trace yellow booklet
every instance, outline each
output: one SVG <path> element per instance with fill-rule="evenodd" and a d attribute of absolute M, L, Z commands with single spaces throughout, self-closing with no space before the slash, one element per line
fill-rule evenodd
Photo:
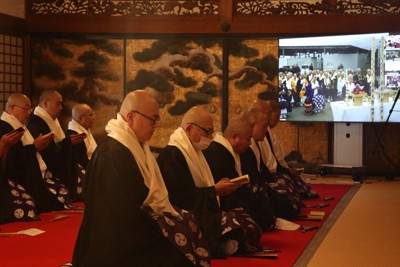
<path fill-rule="evenodd" d="M 235 182 L 242 184 L 246 184 L 250 182 L 250 179 L 248 175 L 246 174 L 247 175 L 243 175 L 229 180 L 232 182 L 237 183 Z"/>

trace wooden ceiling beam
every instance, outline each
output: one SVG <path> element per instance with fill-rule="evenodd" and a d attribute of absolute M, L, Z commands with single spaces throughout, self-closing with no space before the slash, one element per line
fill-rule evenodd
<path fill-rule="evenodd" d="M 191 17 L 104 17 L 64 16 L 41 16 L 31 17 L 28 24 L 28 31 L 32 33 L 95 33 L 118 34 L 232 34 L 288 35 L 309 34 L 333 34 L 387 32 L 396 32 L 400 31 L 400 16 L 396 15 L 341 15 L 283 16 L 234 16 L 234 18 L 213 16 Z"/>

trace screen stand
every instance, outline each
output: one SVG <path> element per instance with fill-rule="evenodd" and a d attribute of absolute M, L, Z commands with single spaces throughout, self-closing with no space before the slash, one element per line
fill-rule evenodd
<path fill-rule="evenodd" d="M 362 164 L 363 142 L 363 123 L 335 123 L 334 128 L 334 165 L 346 165 L 354 167 L 362 167 L 363 163 Z"/>

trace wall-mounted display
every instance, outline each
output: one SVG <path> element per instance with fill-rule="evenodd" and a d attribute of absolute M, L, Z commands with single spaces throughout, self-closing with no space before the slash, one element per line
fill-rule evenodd
<path fill-rule="evenodd" d="M 330 36 L 318 36 L 312 37 L 279 39 L 279 77 L 278 98 L 282 111 L 281 120 L 296 122 L 305 121 L 344 122 L 383 122 L 389 118 L 389 122 L 400 122 L 400 113 L 391 113 L 392 107 L 400 111 L 400 103 L 396 103 L 395 97 L 399 88 L 397 81 L 398 74 L 400 70 L 400 63 L 398 59 L 396 44 L 399 40 L 394 36 L 388 40 L 389 33 L 375 33 L 371 34 L 365 34 Z"/>

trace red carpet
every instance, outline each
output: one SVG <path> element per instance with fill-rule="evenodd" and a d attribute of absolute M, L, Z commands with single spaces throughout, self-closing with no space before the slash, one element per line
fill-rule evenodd
<path fill-rule="evenodd" d="M 71 257 L 76 237 L 80 224 L 82 218 L 82 214 L 66 212 L 41 213 L 41 221 L 35 222 L 11 223 L 0 226 L 2 232 L 14 232 L 32 228 L 36 228 L 46 231 L 45 233 L 32 237 L 24 235 L 16 235 L 5 237 L 0 237 L 0 266 L 5 267 L 56 267 L 63 263 L 71 261 Z M 263 235 L 262 241 L 262 245 L 268 247 L 281 250 L 277 259 L 259 259 L 232 257 L 226 260 L 212 260 L 212 266 L 217 267 L 227 266 L 232 267 L 237 267 L 250 266 L 254 267 L 263 266 L 275 266 L 284 267 L 293 265 L 317 231 L 311 231 L 303 233 L 299 230 L 293 232 L 277 230 Z M 306 201 L 306 204 L 317 204 L 323 202 L 329 203 L 331 206 L 318 209 L 304 209 L 303 213 L 308 213 L 309 210 L 318 210 L 327 212 L 322 222 L 305 221 L 297 223 L 304 225 L 316 225 L 321 226 L 340 199 L 351 187 L 350 185 L 311 185 L 322 197 L 329 196 L 333 196 L 334 200 L 324 201 L 321 199 Z M 69 215 L 69 217 L 56 221 L 49 221 L 59 215 Z"/>
<path fill-rule="evenodd" d="M 279 250 L 278 259 L 264 259 L 231 257 L 226 260 L 212 260 L 212 267 L 241 267 L 245 266 L 258 267 L 288 267 L 293 265 L 317 232 L 318 231 L 314 230 L 303 233 L 299 230 L 293 231 L 287 231 L 278 230 L 263 234 L 261 242 L 262 246 Z M 316 184 L 311 186 L 320 194 L 320 199 L 307 200 L 303 202 L 306 204 L 317 205 L 320 203 L 329 203 L 329 207 L 319 208 L 306 208 L 302 209 L 302 214 L 307 214 L 311 210 L 324 211 L 325 215 L 323 221 L 293 221 L 301 225 L 317 225 L 319 229 L 329 216 L 329 215 L 340 200 L 347 192 L 351 187 L 351 185 L 340 185 Z M 323 201 L 323 197 L 333 196 L 334 200 Z"/>

